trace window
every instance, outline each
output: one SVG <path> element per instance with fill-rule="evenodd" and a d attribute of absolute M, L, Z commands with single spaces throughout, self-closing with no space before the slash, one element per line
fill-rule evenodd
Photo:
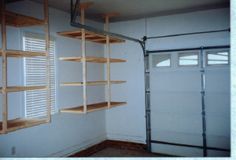
<path fill-rule="evenodd" d="M 183 52 L 185 53 L 180 53 L 178 54 L 179 60 L 178 59 L 179 63 L 179 66 L 197 66 L 199 62 L 199 56 L 198 52 Z"/>
<path fill-rule="evenodd" d="M 152 58 L 152 63 L 153 67 L 170 67 L 171 65 L 171 55 L 169 54 L 161 54 L 159 55 L 153 55 Z"/>
<path fill-rule="evenodd" d="M 207 58 L 207 65 L 225 65 L 229 64 L 229 51 L 227 50 L 223 50 L 225 51 L 208 51 L 206 52 Z"/>
<path fill-rule="evenodd" d="M 26 86 L 39 85 L 46 85 L 46 57 L 29 57 L 25 58 L 24 59 L 24 64 L 25 84 Z M 33 91 L 26 91 L 25 94 L 25 117 L 28 118 L 34 118 L 46 116 L 47 110 L 46 106 L 47 100 L 47 91 L 45 90 L 37 90 Z M 29 33 L 25 33 L 24 37 L 23 38 L 23 47 L 25 51 L 45 51 L 45 39 L 43 36 L 36 34 Z M 52 114 L 55 113 L 56 94 L 55 73 L 55 41 L 50 40 L 50 71 L 51 93 L 51 98 L 50 96 L 51 104 Z"/>

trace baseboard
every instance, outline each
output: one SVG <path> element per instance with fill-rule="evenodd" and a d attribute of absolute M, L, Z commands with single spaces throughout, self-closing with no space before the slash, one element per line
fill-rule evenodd
<path fill-rule="evenodd" d="M 72 155 L 69 156 L 72 157 L 87 157 L 93 155 L 93 154 L 102 150 L 109 147 L 110 148 L 126 149 L 129 150 L 136 150 L 142 152 L 142 151 L 145 152 L 146 150 L 146 145 L 144 144 L 131 142 L 123 141 L 110 140 L 106 140 L 104 141 L 86 149 L 78 152 Z"/>
<path fill-rule="evenodd" d="M 66 148 L 61 151 L 54 153 L 48 156 L 49 157 L 67 157 L 76 153 L 79 151 L 81 151 L 86 149 L 90 147 L 100 143 L 106 140 L 106 135 L 102 135 L 91 139 L 89 139 L 80 143 L 81 144 L 76 145 Z"/>
<path fill-rule="evenodd" d="M 122 141 L 127 142 L 132 142 L 137 143 L 146 144 L 146 137 L 138 136 L 128 135 L 112 133 L 107 133 L 107 139 L 110 140 Z"/>

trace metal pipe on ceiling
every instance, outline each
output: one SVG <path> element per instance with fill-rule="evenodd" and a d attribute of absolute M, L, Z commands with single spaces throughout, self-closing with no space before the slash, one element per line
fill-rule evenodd
<path fill-rule="evenodd" d="M 143 45 L 143 41 L 132 37 L 127 36 L 120 34 L 114 33 L 107 31 L 106 31 L 99 29 L 86 25 L 79 23 L 81 22 L 76 22 L 76 19 L 79 14 L 78 13 L 78 9 L 80 4 L 80 0 L 76 0 L 75 7 L 73 8 L 74 5 L 73 0 L 71 0 L 71 25 L 75 27 L 85 29 L 92 32 L 99 34 L 112 36 L 114 37 L 123 39 L 133 41 L 138 43 L 142 45 Z"/>

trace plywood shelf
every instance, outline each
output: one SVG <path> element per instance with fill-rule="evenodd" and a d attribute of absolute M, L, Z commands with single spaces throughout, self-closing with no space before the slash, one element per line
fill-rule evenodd
<path fill-rule="evenodd" d="M 5 11 L 6 21 L 6 25 L 17 27 L 25 27 L 34 26 L 43 25 L 45 24 L 44 20 L 41 20 L 33 17 L 20 14 L 9 11 Z"/>
<path fill-rule="evenodd" d="M 59 58 L 60 60 L 65 61 L 77 62 L 81 62 L 85 60 L 86 62 L 101 63 L 107 63 L 107 58 L 101 57 L 92 57 L 90 56 L 85 58 L 81 57 L 63 57 Z M 110 63 L 119 63 L 126 62 L 126 60 L 120 59 L 116 59 L 110 58 Z"/>
<path fill-rule="evenodd" d="M 1 69 L 2 67 L 2 75 L 1 79 L 2 83 L 0 88 L 1 100 L 2 101 L 1 112 L 2 113 L 0 121 L 0 134 L 7 134 L 8 132 L 12 132 L 21 129 L 39 125 L 42 124 L 51 122 L 51 108 L 50 110 L 51 103 L 49 98 L 46 101 L 45 112 L 45 116 L 41 118 L 33 119 L 27 119 L 23 117 L 20 117 L 16 119 L 8 119 L 11 117 L 7 116 L 14 110 L 9 104 L 10 103 L 9 99 L 9 93 L 14 92 L 20 92 L 38 90 L 42 90 L 46 92 L 48 97 L 51 97 L 49 92 L 50 86 L 50 65 L 41 65 L 45 71 L 45 86 L 13 86 L 9 85 L 8 75 L 9 76 L 8 68 L 11 65 L 8 63 L 9 57 L 21 58 L 26 57 L 45 57 L 46 64 L 49 64 L 50 59 L 49 54 L 50 45 L 49 20 L 49 9 L 47 0 L 43 1 L 42 9 L 43 11 L 43 18 L 41 19 L 25 15 L 11 11 L 6 10 L 7 6 L 6 7 L 7 3 L 11 3 L 16 2 L 22 0 L 3 0 L 0 5 L 1 11 L 0 15 L 1 37 L 1 42 L 0 57 L 2 60 Z M 41 52 L 24 51 L 16 50 L 8 50 L 7 47 L 9 45 L 7 40 L 8 36 L 7 32 L 8 26 L 13 27 L 28 27 L 39 26 L 44 29 L 45 37 L 45 49 Z M 14 38 L 17 39 L 17 37 Z"/>
<path fill-rule="evenodd" d="M 11 86 L 6 88 L 6 92 L 19 92 L 23 91 L 38 90 L 43 90 L 47 88 L 46 86 Z M 0 91 L 2 92 L 2 87 L 0 87 Z"/>
<path fill-rule="evenodd" d="M 107 85 L 108 83 L 108 81 L 89 81 L 85 84 L 88 86 L 92 86 L 103 85 Z M 67 83 L 62 83 L 61 86 L 72 86 L 70 87 L 75 86 L 83 86 L 83 82 L 65 82 Z M 111 81 L 111 84 L 119 84 L 126 83 L 126 81 Z"/>
<path fill-rule="evenodd" d="M 42 124 L 47 123 L 47 120 L 43 119 L 23 119 L 17 118 L 19 119 L 10 120 L 9 119 L 7 123 L 8 129 L 7 127 L 7 132 L 10 132 L 25 128 L 31 127 Z M 0 122 L 0 130 L 2 130 L 2 122 Z"/>
<path fill-rule="evenodd" d="M 102 34 L 99 34 L 88 31 L 85 31 L 85 37 L 87 41 L 91 41 L 97 43 L 106 44 L 106 36 Z M 73 30 L 75 31 L 70 31 L 58 32 L 59 35 L 72 38 L 81 39 L 82 37 L 82 30 Z M 109 36 L 110 38 L 110 43 L 120 43 L 125 42 L 125 40 L 118 38 Z"/>
<path fill-rule="evenodd" d="M 109 104 L 106 102 L 102 102 L 100 103 L 99 103 L 87 105 L 87 112 L 93 112 L 106 109 L 109 107 L 107 105 Z M 69 108 L 65 109 L 61 109 L 60 112 L 65 113 L 75 113 L 79 114 L 84 113 L 83 110 L 83 106 L 80 106 L 78 107 Z M 111 108 L 114 107 L 125 105 L 128 103 L 124 102 L 111 102 Z"/>
<path fill-rule="evenodd" d="M 26 51 L 12 50 L 7 50 L 6 53 L 7 57 L 14 57 L 18 58 L 25 57 L 35 57 L 42 56 L 46 56 L 46 53 L 44 52 L 36 52 Z M 0 56 L 2 56 L 2 50 L 0 50 Z"/>

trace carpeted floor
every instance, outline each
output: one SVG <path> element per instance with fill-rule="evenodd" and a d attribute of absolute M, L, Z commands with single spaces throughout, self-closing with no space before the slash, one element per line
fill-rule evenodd
<path fill-rule="evenodd" d="M 140 152 L 141 151 L 122 149 L 110 148 L 106 148 L 90 156 L 91 157 L 160 157 L 156 154 L 154 154 L 142 151 Z"/>

